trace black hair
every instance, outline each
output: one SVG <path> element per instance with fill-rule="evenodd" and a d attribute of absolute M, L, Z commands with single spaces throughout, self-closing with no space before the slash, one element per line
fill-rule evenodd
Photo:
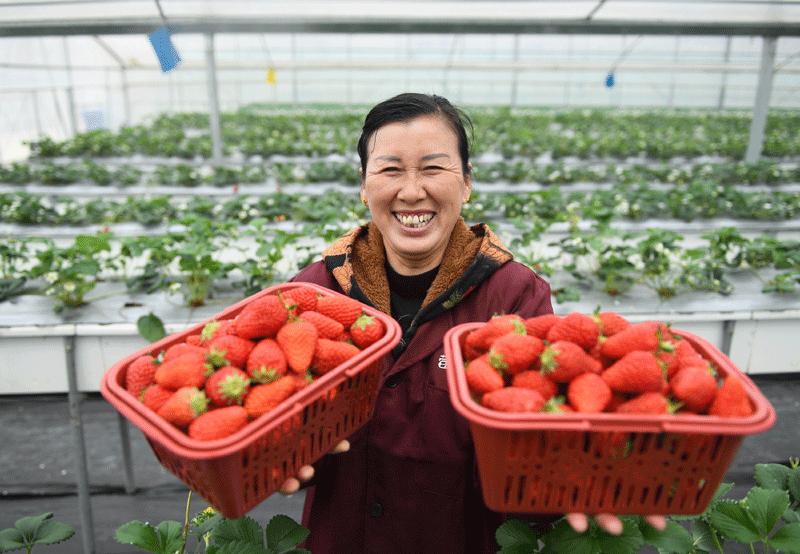
<path fill-rule="evenodd" d="M 366 116 L 357 148 L 363 174 L 366 174 L 366 168 L 368 156 L 368 149 L 367 144 L 372 135 L 381 127 L 388 124 L 409 121 L 418 117 L 428 115 L 442 115 L 456 134 L 458 141 L 458 149 L 462 164 L 463 175 L 469 175 L 469 142 L 467 130 L 473 131 L 472 123 L 468 115 L 462 110 L 454 106 L 445 98 L 440 96 L 417 93 L 403 93 L 375 105 Z"/>

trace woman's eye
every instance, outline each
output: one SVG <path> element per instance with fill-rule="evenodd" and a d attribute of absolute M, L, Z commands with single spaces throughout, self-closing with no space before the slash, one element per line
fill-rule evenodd
<path fill-rule="evenodd" d="M 384 168 L 383 171 L 385 173 L 396 173 L 400 171 L 400 169 L 396 167 L 386 167 L 388 168 Z"/>

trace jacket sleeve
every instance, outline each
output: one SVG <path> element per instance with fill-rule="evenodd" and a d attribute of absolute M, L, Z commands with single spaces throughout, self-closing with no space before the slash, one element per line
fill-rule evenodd
<path fill-rule="evenodd" d="M 545 314 L 553 313 L 550 284 L 528 267 L 520 263 L 511 261 L 505 264 L 497 270 L 490 278 L 488 298 L 489 317 L 497 313 L 514 313 L 524 318 Z"/>

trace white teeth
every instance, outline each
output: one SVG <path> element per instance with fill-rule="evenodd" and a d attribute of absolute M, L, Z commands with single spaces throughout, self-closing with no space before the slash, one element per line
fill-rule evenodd
<path fill-rule="evenodd" d="M 427 224 L 432 218 L 434 214 L 412 215 L 407 215 L 395 214 L 395 217 L 405 226 L 415 228 L 421 227 Z"/>

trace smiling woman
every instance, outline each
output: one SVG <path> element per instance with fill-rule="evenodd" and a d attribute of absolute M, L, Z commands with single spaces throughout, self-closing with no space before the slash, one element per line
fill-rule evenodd
<path fill-rule="evenodd" d="M 286 495 L 308 485 L 303 523 L 311 532 L 304 546 L 316 554 L 383 552 L 423 554 L 487 554 L 499 551 L 494 535 L 505 516 L 487 509 L 482 499 L 469 423 L 455 412 L 448 393 L 443 337 L 450 328 L 461 323 L 487 321 L 497 314 L 518 314 L 522 319 L 552 312 L 549 285 L 531 269 L 513 260 L 511 253 L 486 224 L 466 225 L 460 213 L 471 192 L 468 134 L 469 119 L 442 97 L 405 93 L 376 105 L 366 117 L 358 147 L 361 163 L 361 198 L 369 209 L 373 220 L 343 235 L 323 252 L 323 259 L 306 267 L 293 280 L 311 282 L 347 295 L 390 315 L 400 323 L 402 336 L 397 346 L 381 360 L 381 384 L 370 420 L 332 453 L 312 466 L 305 466 L 281 488 Z M 612 531 L 619 520 L 610 516 L 603 520 Z M 571 520 L 580 528 L 586 519 Z"/>

